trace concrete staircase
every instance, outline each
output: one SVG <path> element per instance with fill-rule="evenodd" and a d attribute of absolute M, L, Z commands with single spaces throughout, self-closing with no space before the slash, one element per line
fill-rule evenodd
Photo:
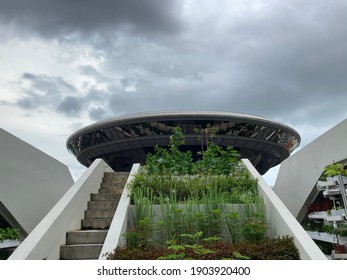
<path fill-rule="evenodd" d="M 60 259 L 67 260 L 98 259 L 100 253 L 109 228 L 127 179 L 130 173 L 125 172 L 105 172 L 100 187 L 99 192 L 91 195 L 90 200 L 84 214 L 84 218 L 81 222 L 81 230 L 67 232 L 66 239 L 66 245 L 61 246 L 60 251 Z"/>

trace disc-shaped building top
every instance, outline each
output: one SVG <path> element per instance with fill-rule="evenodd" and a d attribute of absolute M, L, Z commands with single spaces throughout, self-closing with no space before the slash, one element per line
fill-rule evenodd
<path fill-rule="evenodd" d="M 167 147 L 170 135 L 175 127 L 181 127 L 185 137 L 185 145 L 181 148 L 195 152 L 200 150 L 203 139 L 200 132 L 213 127 L 216 133 L 213 139 L 218 145 L 223 147 L 232 146 L 239 152 L 242 158 L 248 158 L 259 172 L 260 174 L 264 174 L 272 167 L 277 165 L 287 158 L 300 142 L 300 136 L 295 130 L 288 126 L 262 117 L 245 114 L 226 112 L 194 111 L 170 111 L 166 112 L 144 113 L 111 118 L 90 125 L 79 130 L 70 136 L 67 141 L 67 147 L 70 152 L 75 155 L 80 163 L 87 167 L 97 158 L 102 158 L 116 171 L 129 171 L 133 163 L 145 163 L 146 154 L 154 151 L 155 145 Z"/>

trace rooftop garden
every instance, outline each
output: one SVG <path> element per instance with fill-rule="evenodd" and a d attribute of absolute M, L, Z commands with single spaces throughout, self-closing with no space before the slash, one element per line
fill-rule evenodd
<path fill-rule="evenodd" d="M 201 134 L 201 151 L 195 156 L 190 151 L 184 152 L 179 147 L 184 144 L 185 140 L 180 128 L 174 130 L 167 149 L 156 147 L 154 153 L 147 156 L 146 164 L 135 177 L 130 187 L 133 221 L 125 235 L 127 242 L 126 247 L 118 247 L 112 252 L 108 254 L 108 259 L 264 259 L 299 259 L 299 253 L 293 242 L 292 238 L 287 236 L 273 238 L 267 237 L 267 229 L 271 226 L 267 222 L 262 198 L 257 193 L 257 182 L 250 174 L 240 160 L 238 152 L 231 147 L 223 149 L 217 145 L 214 139 L 215 132 L 210 126 L 205 129 L 197 132 Z M 193 157 L 199 158 L 193 162 Z"/>

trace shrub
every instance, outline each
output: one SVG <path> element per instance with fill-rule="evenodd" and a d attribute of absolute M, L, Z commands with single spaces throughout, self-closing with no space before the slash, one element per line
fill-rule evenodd
<path fill-rule="evenodd" d="M 127 241 L 128 247 L 115 249 L 112 253 L 108 254 L 108 259 L 250 259 L 292 259 L 299 258 L 298 252 L 290 238 L 286 237 L 272 240 L 265 238 L 267 227 L 265 216 L 263 199 L 258 196 L 256 180 L 252 178 L 245 166 L 240 162 L 238 153 L 231 147 L 223 149 L 211 141 L 213 135 L 206 137 L 206 148 L 202 146 L 202 150 L 198 154 L 198 160 L 193 163 L 192 152 L 181 152 L 179 148 L 184 142 L 184 138 L 180 128 L 176 128 L 171 138 L 168 150 L 155 146 L 155 153 L 148 155 L 146 163 L 141 172 L 136 175 L 130 186 L 131 200 L 134 205 L 135 213 L 135 227 L 125 234 Z M 160 220 L 155 222 L 152 203 L 160 205 L 161 211 Z M 240 204 L 239 211 L 226 207 L 226 204 Z M 228 235 L 230 240 L 220 241 L 216 240 Z"/>
<path fill-rule="evenodd" d="M 152 246 L 145 248 L 116 248 L 113 253 L 108 254 L 108 259 L 113 260 L 154 260 L 166 256 L 170 256 L 175 259 L 190 259 L 211 260 L 234 259 L 268 260 L 299 260 L 300 256 L 298 250 L 295 246 L 292 237 L 287 236 L 270 239 L 266 239 L 260 243 L 251 243 L 246 241 L 235 244 L 230 242 L 221 240 L 213 242 L 207 242 L 200 245 L 207 253 L 202 254 L 201 251 L 197 251 L 195 246 L 189 247 L 168 249 L 158 246 Z"/>
<path fill-rule="evenodd" d="M 267 226 L 263 221 L 259 220 L 248 220 L 243 226 L 243 235 L 246 240 L 250 242 L 259 242 L 265 239 L 265 234 L 267 230 Z"/>
<path fill-rule="evenodd" d="M 9 239 L 18 240 L 20 237 L 20 233 L 19 229 L 11 228 L 0 228 L 0 241 L 7 239 Z"/>

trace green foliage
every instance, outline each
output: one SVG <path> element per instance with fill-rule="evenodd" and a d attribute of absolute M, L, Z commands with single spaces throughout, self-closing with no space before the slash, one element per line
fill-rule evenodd
<path fill-rule="evenodd" d="M 238 252 L 233 252 L 233 257 L 238 260 L 250 260 L 251 258 L 247 256 L 245 256 L 241 254 Z"/>
<path fill-rule="evenodd" d="M 244 168 L 245 167 L 240 167 L 238 172 L 233 176 L 199 176 L 201 175 L 189 176 L 185 175 L 179 176 L 171 176 L 165 175 L 159 176 L 151 175 L 143 171 L 136 175 L 130 186 L 131 193 L 132 192 L 137 189 L 150 189 L 152 193 L 154 203 L 159 203 L 160 195 L 166 199 L 171 199 L 172 196 L 175 196 L 177 201 L 183 202 L 190 199 L 202 201 L 204 197 L 208 196 L 212 192 L 217 193 L 219 197 L 223 197 L 224 203 L 243 203 L 247 201 L 254 201 L 257 196 L 256 180 L 252 178 Z M 132 202 L 133 200 L 133 193 L 132 196 Z"/>
<path fill-rule="evenodd" d="M 20 233 L 19 229 L 13 228 L 0 228 L 0 241 L 7 239 L 18 240 L 20 237 Z"/>
<path fill-rule="evenodd" d="M 135 226 L 129 231 L 125 233 L 127 244 L 131 247 L 144 247 L 148 245 L 152 241 L 153 229 L 153 223 L 152 221 L 154 216 L 153 203 L 152 195 L 150 189 L 136 189 L 133 194 L 134 206 L 135 211 L 134 212 Z"/>
<path fill-rule="evenodd" d="M 311 223 L 304 226 L 305 230 L 315 231 L 320 232 L 324 232 L 329 234 L 333 234 L 341 236 L 347 236 L 347 225 L 343 224 L 339 224 L 336 228 L 331 224 L 319 224 Z"/>
<path fill-rule="evenodd" d="M 318 240 L 314 240 L 314 241 L 323 253 L 327 255 L 331 255 L 333 248 L 333 247 L 332 243 L 328 242 L 326 242 Z"/>
<path fill-rule="evenodd" d="M 130 186 L 133 201 L 133 194 L 136 189 L 150 189 L 153 196 L 154 203 L 159 203 L 159 198 L 171 199 L 174 195 L 177 201 L 182 202 L 191 199 L 201 201 L 213 191 L 223 198 L 225 203 L 243 203 L 247 200 L 251 200 L 257 197 L 256 180 L 251 177 L 248 171 L 240 162 L 238 153 L 231 147 L 223 149 L 212 142 L 207 142 L 206 150 L 199 151 L 200 159 L 193 163 L 192 152 L 182 152 L 179 148 L 184 142 L 184 137 L 180 128 L 176 128 L 170 139 L 169 148 L 167 149 L 155 147 L 155 153 L 147 156 L 146 164 L 140 173 L 136 175 Z"/>
<path fill-rule="evenodd" d="M 193 160 L 191 151 L 183 152 L 179 151 L 179 146 L 183 145 L 185 142 L 180 126 L 174 129 L 173 134 L 170 138 L 169 146 L 168 150 L 155 145 L 155 154 L 148 154 L 146 160 L 146 168 L 147 172 L 151 175 L 176 175 L 193 174 L 194 165 L 192 164 Z"/>
<path fill-rule="evenodd" d="M 191 152 L 192 151 L 182 152 L 179 147 L 185 143 L 184 136 L 180 127 L 178 127 L 173 130 L 173 134 L 170 138 L 170 141 L 167 150 L 156 145 L 154 154 L 148 154 L 146 160 L 146 169 L 149 175 L 190 175 L 194 174 L 207 175 L 224 175 L 229 176 L 234 170 L 238 163 L 239 153 L 230 146 L 224 149 L 212 142 L 207 140 L 206 145 L 206 149 L 197 153 L 200 158 L 195 164 L 193 161 L 193 156 Z"/>
<path fill-rule="evenodd" d="M 245 239 L 250 242 L 259 242 L 265 239 L 265 234 L 267 230 L 267 226 L 263 221 L 259 220 L 249 220 L 248 222 L 243 225 L 243 234 Z"/>
<path fill-rule="evenodd" d="M 202 235 L 203 237 L 203 232 L 199 231 L 201 232 L 197 232 L 194 234 L 181 234 L 180 237 L 187 237 L 188 239 L 187 244 L 178 245 L 176 240 L 175 239 L 166 241 L 166 244 L 169 245 L 168 248 L 169 251 L 173 251 L 166 255 L 161 256 L 157 259 L 161 260 L 184 259 L 190 259 L 192 258 L 186 256 L 185 251 L 189 249 L 193 251 L 195 254 L 200 255 L 204 255 L 214 253 L 211 249 L 205 248 L 201 242 L 214 242 L 219 240 L 219 238 L 217 237 L 203 239 L 201 240 Z"/>
<path fill-rule="evenodd" d="M 215 128 L 208 127 L 200 133 L 205 137 L 201 139 L 202 150 L 198 154 L 199 160 L 193 162 L 191 152 L 181 152 L 179 148 L 184 142 L 184 137 L 180 128 L 175 129 L 170 141 L 168 150 L 155 146 L 155 153 L 148 156 L 146 163 L 140 173 L 136 175 L 130 186 L 131 200 L 134 205 L 135 226 L 125 234 L 128 246 L 124 248 L 117 248 L 108 258 L 113 259 L 251 259 L 269 259 L 262 256 L 255 255 L 242 246 L 251 247 L 256 250 L 262 250 L 262 244 L 270 242 L 265 236 L 268 227 L 265 220 L 264 201 L 258 196 L 256 180 L 252 178 L 245 166 L 240 162 L 238 153 L 231 147 L 223 149 L 211 141 L 215 135 Z M 154 215 L 153 204 L 159 204 L 161 213 L 155 213 L 159 220 L 154 221 Z M 240 204 L 239 209 L 227 206 L 227 204 Z M 227 241 L 220 241 L 226 237 Z"/>
<path fill-rule="evenodd" d="M 226 224 L 228 228 L 229 236 L 232 243 L 238 243 L 242 238 L 242 220 L 240 219 L 239 212 L 233 211 L 232 211 L 226 215 Z"/>
<path fill-rule="evenodd" d="M 294 243 L 292 238 L 288 236 L 285 236 L 272 239 L 266 239 L 260 243 L 251 243 L 246 241 L 233 244 L 230 242 L 221 240 L 210 243 L 201 243 L 202 247 L 209 250 L 212 252 L 205 254 L 201 254 L 186 246 L 184 250 L 178 247 L 176 251 L 167 249 L 169 248 L 158 246 L 153 246 L 146 248 L 134 248 L 130 249 L 124 248 L 116 248 L 114 252 L 108 254 L 108 259 L 115 260 L 115 259 L 122 260 L 145 260 L 155 260 L 159 258 L 164 259 L 184 259 L 207 260 L 238 259 L 265 260 L 299 260 L 300 258 L 299 252 Z"/>
<path fill-rule="evenodd" d="M 323 175 L 330 177 L 337 176 L 335 175 L 340 175 L 347 176 L 347 170 L 345 170 L 343 165 L 339 163 L 333 163 L 335 164 L 328 165 L 324 170 Z"/>
<path fill-rule="evenodd" d="M 339 224 L 338 227 L 333 230 L 333 233 L 337 235 L 343 236 L 347 236 L 347 225 L 341 224 Z"/>
<path fill-rule="evenodd" d="M 142 248 L 148 246 L 152 241 L 152 235 L 153 231 L 152 226 L 152 222 L 147 218 L 137 222 L 135 227 L 133 227 L 128 231 L 125 234 L 126 239 L 127 243 L 127 246 L 132 247 L 140 247 Z"/>

